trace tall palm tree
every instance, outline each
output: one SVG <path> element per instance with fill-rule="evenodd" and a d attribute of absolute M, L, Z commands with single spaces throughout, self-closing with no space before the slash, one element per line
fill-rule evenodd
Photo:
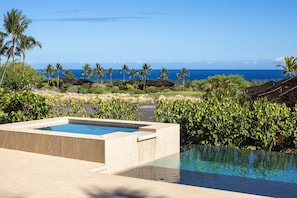
<path fill-rule="evenodd" d="M 122 73 L 123 73 L 123 82 L 125 82 L 125 74 L 127 73 L 128 75 L 129 71 L 129 67 L 125 64 L 121 67 L 123 68 L 119 71 Z"/>
<path fill-rule="evenodd" d="M 102 78 L 105 76 L 104 69 L 101 65 L 100 63 L 96 63 L 94 71 L 95 75 L 95 76 L 97 79 L 97 84 L 99 81 L 99 77 L 101 80 L 101 84 L 103 84 Z"/>
<path fill-rule="evenodd" d="M 176 73 L 176 77 L 178 80 L 181 85 L 182 83 L 182 78 L 181 73 Z"/>
<path fill-rule="evenodd" d="M 293 56 L 286 56 L 284 57 L 285 65 L 281 65 L 279 64 L 275 66 L 280 67 L 284 68 L 283 75 L 285 75 L 289 74 L 290 77 L 295 75 L 297 70 L 297 58 L 296 58 Z"/>
<path fill-rule="evenodd" d="M 58 79 L 57 83 L 57 87 L 59 87 L 60 78 L 59 74 L 61 73 L 59 72 L 63 72 L 63 68 L 61 64 L 59 63 L 56 64 L 56 69 L 55 70 L 57 73 L 57 79 Z"/>
<path fill-rule="evenodd" d="M 20 35 L 18 41 L 19 39 L 19 45 L 17 46 L 17 50 L 18 52 L 19 50 L 23 57 L 23 69 L 22 73 L 24 77 L 25 66 L 25 62 L 26 54 L 27 50 L 33 49 L 34 47 L 39 46 L 37 47 L 42 48 L 42 46 L 41 42 L 37 41 L 34 37 L 25 35 Z"/>
<path fill-rule="evenodd" d="M 84 70 L 80 73 L 83 75 L 84 79 L 88 78 L 92 76 L 92 69 L 90 65 L 91 64 L 86 64 L 82 67 L 83 69 Z"/>
<path fill-rule="evenodd" d="M 149 64 L 146 63 L 142 66 L 141 75 L 143 78 L 143 90 L 145 90 L 146 83 L 147 79 L 147 75 L 148 75 L 150 74 L 152 70 Z"/>
<path fill-rule="evenodd" d="M 67 69 L 65 70 L 64 71 L 64 76 L 67 78 L 71 79 L 75 79 L 75 75 L 73 74 L 71 70 Z"/>
<path fill-rule="evenodd" d="M 182 68 L 180 74 L 180 76 L 182 80 L 182 85 L 183 89 L 185 85 L 185 77 L 189 77 L 190 75 L 189 71 L 185 68 Z"/>
<path fill-rule="evenodd" d="M 26 17 L 22 12 L 16 9 L 12 9 L 11 11 L 7 11 L 5 15 L 4 13 L 4 23 L 3 25 L 7 33 L 10 34 L 11 38 L 12 46 L 15 47 L 16 45 L 16 43 L 19 37 L 26 29 L 31 22 L 31 20 L 27 18 Z M 15 55 L 14 53 L 12 54 L 13 60 L 13 65 L 15 71 L 15 63 L 14 61 Z"/>
<path fill-rule="evenodd" d="M 129 79 L 130 78 L 134 81 L 136 76 L 139 76 L 139 72 L 137 70 L 133 69 L 132 68 L 129 75 Z"/>
<path fill-rule="evenodd" d="M 106 73 L 110 76 L 110 84 L 112 84 L 112 80 L 113 70 L 112 68 L 109 68 Z"/>
<path fill-rule="evenodd" d="M 45 68 L 45 73 L 48 74 L 48 84 L 50 80 L 52 75 L 54 74 L 55 70 L 55 68 L 50 64 L 48 64 L 46 70 Z"/>
<path fill-rule="evenodd" d="M 2 66 L 2 62 L 1 62 L 3 54 L 4 55 L 6 55 L 6 53 L 9 47 L 7 42 L 4 42 L 5 38 L 7 35 L 6 33 L 0 32 L 0 67 Z"/>
<path fill-rule="evenodd" d="M 165 68 L 163 67 L 160 71 L 160 79 L 163 80 L 167 80 L 168 78 L 169 71 Z"/>

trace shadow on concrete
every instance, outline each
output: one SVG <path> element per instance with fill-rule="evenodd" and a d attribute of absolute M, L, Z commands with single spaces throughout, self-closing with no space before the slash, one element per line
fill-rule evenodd
<path fill-rule="evenodd" d="M 85 190 L 86 193 L 88 197 L 93 198 L 109 198 L 113 197 L 126 198 L 141 198 L 152 197 L 148 195 L 141 191 L 126 189 L 126 188 L 108 189 L 108 190 L 95 187 L 94 190 Z M 161 196 L 156 196 L 158 197 L 153 197 L 154 198 L 164 198 Z"/>

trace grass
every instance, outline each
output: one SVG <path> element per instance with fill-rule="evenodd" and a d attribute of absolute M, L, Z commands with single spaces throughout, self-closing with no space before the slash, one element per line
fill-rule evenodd
<path fill-rule="evenodd" d="M 153 95 L 156 97 L 158 97 L 162 95 L 162 96 L 167 97 L 173 97 L 177 95 L 180 95 L 185 97 L 189 97 L 202 98 L 203 94 L 203 92 L 195 91 L 165 91 L 167 92 L 162 92 L 154 93 Z"/>

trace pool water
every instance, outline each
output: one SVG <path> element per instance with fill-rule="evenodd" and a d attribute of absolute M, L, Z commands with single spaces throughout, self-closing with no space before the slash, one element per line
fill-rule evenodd
<path fill-rule="evenodd" d="M 191 146 L 183 149 L 181 153 L 157 160 L 146 164 L 133 170 L 130 170 L 120 174 L 121 175 L 149 179 L 158 180 L 189 185 L 220 189 L 254 194 L 267 196 L 280 197 L 295 197 L 297 194 L 297 156 L 293 154 L 288 154 L 272 152 L 256 151 L 233 149 L 222 147 L 200 146 Z"/>
<path fill-rule="evenodd" d="M 102 135 L 115 132 L 134 132 L 139 130 L 136 128 L 114 127 L 112 126 L 88 125 L 86 124 L 73 124 L 69 123 L 69 124 L 58 125 L 54 126 L 39 128 L 38 129 L 42 130 L 46 130 L 54 132 L 65 132 L 74 133 L 85 134 L 98 135 Z"/>

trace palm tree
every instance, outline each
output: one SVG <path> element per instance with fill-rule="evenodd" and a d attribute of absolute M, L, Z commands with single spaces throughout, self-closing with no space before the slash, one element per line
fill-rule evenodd
<path fill-rule="evenodd" d="M 160 71 L 160 79 L 163 80 L 167 80 L 168 78 L 169 71 L 165 68 L 163 67 Z"/>
<path fill-rule="evenodd" d="M 71 70 L 67 69 L 64 71 L 64 76 L 67 78 L 71 79 L 75 79 L 75 75 L 73 74 Z"/>
<path fill-rule="evenodd" d="M 26 54 L 27 50 L 33 49 L 35 46 L 39 46 L 37 47 L 42 48 L 42 44 L 33 37 L 32 36 L 20 35 L 19 38 L 19 46 L 17 46 L 17 51 L 20 51 L 23 57 L 23 69 L 22 73 L 24 77 L 25 66 L 25 62 Z"/>
<path fill-rule="evenodd" d="M 56 64 L 56 69 L 55 70 L 57 73 L 58 82 L 57 83 L 57 87 L 59 87 L 60 76 L 59 75 L 60 72 L 63 72 L 63 68 L 61 64 L 59 63 Z"/>
<path fill-rule="evenodd" d="M 9 47 L 8 48 L 8 44 L 7 42 L 5 43 L 4 44 L 4 40 L 7 35 L 6 33 L 0 32 L 0 67 L 2 66 L 2 62 L 1 62 L 3 54 L 4 55 L 6 55 L 6 53 Z"/>
<path fill-rule="evenodd" d="M 88 78 L 92 76 L 92 67 L 91 69 L 90 64 L 85 64 L 83 67 L 83 71 L 80 73 L 83 75 L 84 79 Z"/>
<path fill-rule="evenodd" d="M 46 74 L 48 74 L 48 84 L 50 80 L 51 79 L 51 75 L 53 75 L 55 71 L 54 67 L 50 64 L 48 64 L 46 69 L 45 70 Z"/>
<path fill-rule="evenodd" d="M 182 78 L 181 73 L 176 73 L 176 77 L 180 83 L 181 85 L 182 83 Z"/>
<path fill-rule="evenodd" d="M 99 81 L 99 77 L 101 80 L 101 84 L 103 84 L 102 78 L 105 76 L 104 70 L 100 63 L 96 63 L 95 69 L 94 70 L 95 76 L 97 79 L 97 84 Z"/>
<path fill-rule="evenodd" d="M 139 72 L 137 70 L 133 69 L 130 71 L 130 73 L 129 77 L 134 81 L 136 76 L 139 76 Z"/>
<path fill-rule="evenodd" d="M 110 84 L 112 84 L 112 80 L 113 70 L 112 68 L 109 68 L 106 73 L 110 76 Z"/>
<path fill-rule="evenodd" d="M 30 19 L 27 19 L 25 15 L 23 15 L 22 11 L 20 11 L 16 9 L 13 9 L 9 12 L 8 10 L 4 16 L 4 23 L 3 25 L 7 33 L 10 34 L 11 38 L 12 46 L 15 47 L 16 45 L 16 43 L 19 37 L 25 30 L 28 26 L 31 21 Z M 14 53 L 12 54 L 13 60 L 13 65 L 15 71 L 15 64 L 14 59 L 15 54 Z"/>
<path fill-rule="evenodd" d="M 295 75 L 296 74 L 297 66 L 297 58 L 294 58 L 294 56 L 286 56 L 284 57 L 285 65 L 281 65 L 279 64 L 275 66 L 280 67 L 284 68 L 283 75 L 285 75 L 289 74 L 290 77 Z"/>
<path fill-rule="evenodd" d="M 143 90 L 145 90 L 146 83 L 147 79 L 147 75 L 148 75 L 150 74 L 152 70 L 149 64 L 145 63 L 142 68 L 141 75 L 143 78 Z"/>
<path fill-rule="evenodd" d="M 186 68 L 182 68 L 180 73 L 180 77 L 182 80 L 182 85 L 183 89 L 185 85 L 185 77 L 188 76 L 189 78 L 190 74 Z"/>
<path fill-rule="evenodd" d="M 125 64 L 121 67 L 123 68 L 119 71 L 122 73 L 123 73 L 123 82 L 125 82 L 125 74 L 128 73 L 129 73 L 129 69 L 127 65 Z"/>

